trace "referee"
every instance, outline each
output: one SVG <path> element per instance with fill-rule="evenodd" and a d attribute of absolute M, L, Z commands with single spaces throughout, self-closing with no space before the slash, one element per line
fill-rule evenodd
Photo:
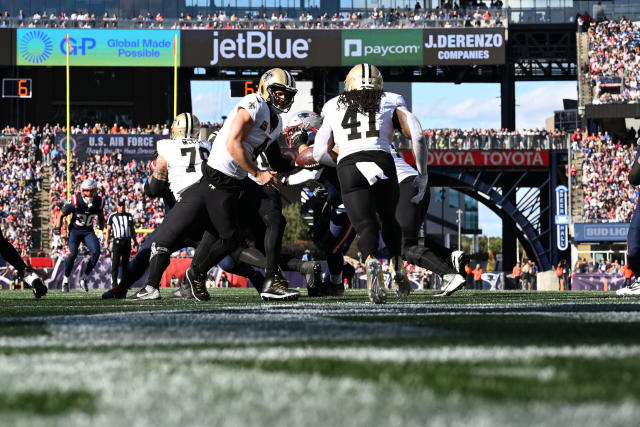
<path fill-rule="evenodd" d="M 129 261 L 131 250 L 131 242 L 135 243 L 135 229 L 133 216 L 125 211 L 125 199 L 118 200 L 117 212 L 110 215 L 107 222 L 107 226 L 104 243 L 107 250 L 109 249 L 109 239 L 112 229 L 114 239 L 112 251 L 112 265 L 111 269 L 112 279 L 112 287 L 117 285 L 118 268 L 121 263 L 122 267 L 122 278 L 124 278 Z"/>

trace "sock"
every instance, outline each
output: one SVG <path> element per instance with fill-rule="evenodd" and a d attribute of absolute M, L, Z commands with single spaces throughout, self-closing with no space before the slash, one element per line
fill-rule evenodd
<path fill-rule="evenodd" d="M 68 284 L 69 282 L 69 277 L 67 277 L 65 276 L 63 280 L 64 285 L 65 284 Z"/>

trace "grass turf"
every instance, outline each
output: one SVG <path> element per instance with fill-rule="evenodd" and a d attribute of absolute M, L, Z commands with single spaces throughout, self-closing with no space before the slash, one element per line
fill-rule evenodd
<path fill-rule="evenodd" d="M 365 291 L 349 291 L 347 298 L 302 298 L 298 303 L 262 304 L 254 290 L 216 289 L 210 302 L 163 300 L 147 302 L 100 300 L 100 291 L 63 293 L 53 290 L 42 300 L 34 300 L 30 291 L 0 291 L 0 411 L 16 424 L 49 423 L 53 415 L 63 425 L 81 424 L 78 414 L 99 418 L 101 425 L 131 421 L 128 400 L 118 396 L 120 381 L 144 384 L 152 394 L 166 390 L 167 384 L 213 392 L 196 395 L 209 408 L 227 402 L 229 420 L 242 424 L 254 423 L 252 410 L 233 407 L 237 399 L 260 400 L 275 390 L 317 395 L 312 378 L 320 379 L 327 396 L 317 397 L 316 405 L 334 404 L 332 413 L 321 419 L 304 419 L 306 425 L 326 425 L 328 419 L 342 414 L 351 426 L 367 422 L 394 425 L 396 418 L 381 418 L 377 401 L 365 401 L 344 391 L 354 384 L 375 394 L 392 388 L 403 401 L 383 414 L 397 415 L 407 425 L 420 425 L 423 407 L 418 400 L 429 394 L 445 424 L 462 419 L 501 424 L 516 412 L 525 424 L 550 423 L 585 424 L 572 408 L 587 405 L 590 420 L 614 421 L 606 413 L 622 404 L 614 423 L 633 425 L 640 413 L 640 335 L 640 298 L 623 298 L 603 292 L 460 292 L 448 298 L 433 298 L 429 292 L 417 292 L 406 298 L 389 297 L 387 306 L 369 305 Z M 145 408 L 140 410 L 158 425 L 198 425 L 202 421 L 163 406 Z M 297 418 L 293 407 L 283 401 L 281 411 L 259 420 L 263 425 L 287 425 Z M 260 382 L 240 391 L 224 379 L 227 372 L 234 372 L 234 377 Z M 64 379 L 55 375 L 67 359 L 88 361 L 80 367 L 66 367 Z M 20 381 L 36 363 L 43 381 Z M 371 406 L 368 414 L 349 415 L 354 404 Z M 105 413 L 97 401 L 120 408 L 121 414 Z M 132 368 L 141 357 L 154 361 L 140 370 Z M 553 405 L 552 415 L 534 410 L 538 405 Z M 310 412 L 319 410 L 312 400 L 306 403 Z M 116 371 L 106 371 L 95 365 L 109 366 Z M 209 376 L 212 383 L 199 383 Z"/>

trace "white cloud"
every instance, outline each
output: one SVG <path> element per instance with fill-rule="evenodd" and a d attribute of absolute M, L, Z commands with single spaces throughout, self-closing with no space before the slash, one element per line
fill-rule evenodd
<path fill-rule="evenodd" d="M 528 91 L 524 90 L 522 94 L 517 94 L 516 101 L 516 125 L 517 129 L 542 128 L 545 126 L 545 120 L 553 115 L 554 111 L 563 110 L 563 98 L 572 99 L 577 99 L 577 87 L 575 82 L 557 83 L 545 82 Z"/>

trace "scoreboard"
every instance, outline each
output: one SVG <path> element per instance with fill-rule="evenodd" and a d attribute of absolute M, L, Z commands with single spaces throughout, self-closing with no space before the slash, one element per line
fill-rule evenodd
<path fill-rule="evenodd" d="M 28 78 L 2 78 L 2 98 L 32 98 L 32 79 Z"/>

